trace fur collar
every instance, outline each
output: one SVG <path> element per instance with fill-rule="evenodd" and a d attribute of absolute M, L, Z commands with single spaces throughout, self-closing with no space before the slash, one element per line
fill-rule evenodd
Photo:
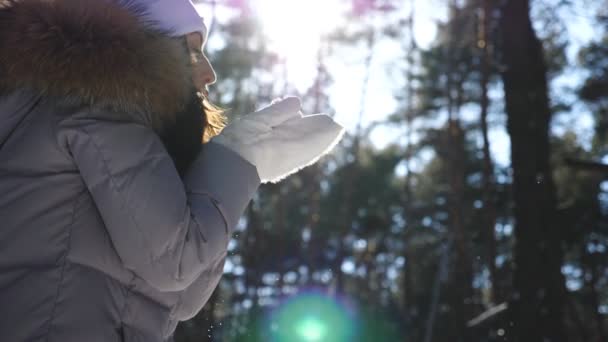
<path fill-rule="evenodd" d="M 51 96 L 68 105 L 99 105 L 124 113 L 143 114 L 157 131 L 174 122 L 176 116 L 186 108 L 192 96 L 193 89 L 187 50 L 182 40 L 173 38 L 154 28 L 142 18 L 144 13 L 132 0 L 0 0 L 0 95 L 24 88 L 30 88 L 44 96 Z"/>
<path fill-rule="evenodd" d="M 73 106 L 98 106 L 139 119 L 144 118 L 159 135 L 172 158 L 179 173 L 183 175 L 200 150 L 201 143 L 219 132 L 223 126 L 224 118 L 212 105 L 204 104 L 197 96 L 191 78 L 191 66 L 185 42 L 156 29 L 144 20 L 144 11 L 131 0 L 0 0 L 0 96 L 22 89 L 30 89 L 60 105 Z"/>

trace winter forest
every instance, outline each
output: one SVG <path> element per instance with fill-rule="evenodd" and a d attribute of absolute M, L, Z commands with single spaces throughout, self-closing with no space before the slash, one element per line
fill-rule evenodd
<path fill-rule="evenodd" d="M 321 161 L 277 184 L 264 184 L 241 219 L 230 244 L 223 278 L 208 304 L 195 318 L 179 324 L 175 342 L 225 341 L 336 342 L 348 341 L 455 342 L 486 341 L 535 342 L 608 342 L 608 1 L 599 0 L 201 0 L 196 3 L 210 30 L 206 51 L 219 79 L 211 88 L 210 99 L 227 110 L 230 119 L 252 111 L 277 97 L 296 95 L 302 98 L 304 113 L 329 113 L 349 130 L 339 146 Z"/>

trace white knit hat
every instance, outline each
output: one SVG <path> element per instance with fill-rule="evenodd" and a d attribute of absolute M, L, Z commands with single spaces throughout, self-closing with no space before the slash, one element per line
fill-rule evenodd
<path fill-rule="evenodd" d="M 148 15 L 148 19 L 158 24 L 160 28 L 167 31 L 173 36 L 181 36 L 193 32 L 200 32 L 205 39 L 207 32 L 203 20 L 199 15 L 193 4 L 190 0 L 138 0 L 145 9 Z"/>

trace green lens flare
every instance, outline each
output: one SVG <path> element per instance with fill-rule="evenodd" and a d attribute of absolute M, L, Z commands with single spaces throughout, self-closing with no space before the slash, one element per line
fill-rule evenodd
<path fill-rule="evenodd" d="M 313 342 L 322 341 L 325 336 L 327 332 L 327 328 L 322 322 L 317 319 L 313 318 L 308 318 L 303 320 L 302 320 L 296 328 L 297 334 L 305 340 Z"/>
<path fill-rule="evenodd" d="M 292 299 L 284 304 L 271 315 L 271 329 L 272 341 L 277 342 L 349 342 L 353 332 L 353 325 L 348 315 L 342 307 L 330 298 L 320 295 L 303 295 Z"/>

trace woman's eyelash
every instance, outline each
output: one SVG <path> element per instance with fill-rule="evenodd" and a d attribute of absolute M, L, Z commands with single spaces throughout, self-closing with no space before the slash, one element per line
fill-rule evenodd
<path fill-rule="evenodd" d="M 198 59 L 202 59 L 204 56 L 203 52 L 202 51 L 198 51 L 194 50 L 196 51 L 191 51 L 190 55 L 192 56 L 190 57 L 196 58 L 198 61 Z"/>

